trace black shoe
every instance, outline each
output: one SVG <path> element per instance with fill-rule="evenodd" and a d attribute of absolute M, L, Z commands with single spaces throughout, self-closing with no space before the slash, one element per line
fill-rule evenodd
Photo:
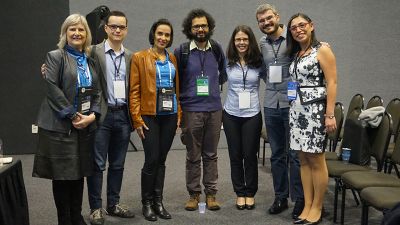
<path fill-rule="evenodd" d="M 269 211 L 268 209 L 269 214 L 278 214 L 285 210 L 286 209 L 288 209 L 288 203 L 287 199 L 285 199 L 275 198 L 275 200 L 271 207 L 270 206 Z"/>
<path fill-rule="evenodd" d="M 308 220 L 299 218 L 296 220 L 294 220 L 293 224 L 303 224 Z"/>
<path fill-rule="evenodd" d="M 162 202 L 162 201 L 159 200 L 159 201 L 156 200 L 153 205 L 153 209 L 157 216 L 163 219 L 170 219 L 173 217 L 170 214 L 165 208 Z"/>
<path fill-rule="evenodd" d="M 146 220 L 151 221 L 157 221 L 157 216 L 152 206 L 154 204 L 151 201 L 147 200 L 142 200 L 142 213 Z"/>
<path fill-rule="evenodd" d="M 135 216 L 132 210 L 131 210 L 126 206 L 118 203 L 118 204 L 115 205 L 111 207 L 108 207 L 106 211 L 108 215 L 113 216 L 124 218 L 131 218 L 135 217 Z"/>
<path fill-rule="evenodd" d="M 304 206 L 304 200 L 302 199 L 298 199 L 298 201 L 297 199 L 293 208 L 292 215 L 292 219 L 297 220 L 299 220 L 298 216 L 302 213 Z"/>

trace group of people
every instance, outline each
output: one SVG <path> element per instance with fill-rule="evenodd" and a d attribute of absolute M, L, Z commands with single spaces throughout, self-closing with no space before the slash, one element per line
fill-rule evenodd
<path fill-rule="evenodd" d="M 336 95 L 336 67 L 335 58 L 329 46 L 320 44 L 315 36 L 314 25 L 308 16 L 300 13 L 293 16 L 286 27 L 280 23 L 280 17 L 274 6 L 262 3 L 255 12 L 259 28 L 265 34 L 258 44 L 252 29 L 245 25 L 238 25 L 232 33 L 225 55 L 220 44 L 211 39 L 215 26 L 214 18 L 202 9 L 191 10 L 183 21 L 183 32 L 190 41 L 180 44 L 173 53 L 167 50 L 173 43 L 173 27 L 167 19 L 159 19 L 152 24 L 149 33 L 150 48 L 133 53 L 122 45 L 128 30 L 128 21 L 124 13 L 113 10 L 105 20 L 106 41 L 90 47 L 91 35 L 85 16 L 73 13 L 63 23 L 57 50 L 48 53 L 42 71 L 46 87 L 46 96 L 42 103 L 38 116 L 39 136 L 38 149 L 34 161 L 33 176 L 52 180 L 54 201 L 56 205 L 59 225 L 81 225 L 86 224 L 81 214 L 84 180 L 87 176 L 90 211 L 89 221 L 93 225 L 104 224 L 105 214 L 127 218 L 134 217 L 133 211 L 119 202 L 125 159 L 131 131 L 136 130 L 143 143 L 145 159 L 141 174 L 142 213 L 146 220 L 171 219 L 171 214 L 164 208 L 163 195 L 167 157 L 178 126 L 182 129 L 181 139 L 186 148 L 186 186 L 189 196 L 184 209 L 191 211 L 196 210 L 203 191 L 208 210 L 217 210 L 221 207 L 216 199 L 218 174 L 217 159 L 217 148 L 222 123 L 227 139 L 233 188 L 237 196 L 236 205 L 238 210 L 255 208 L 255 196 L 258 189 L 258 176 L 257 155 L 262 125 L 261 105 L 259 99 L 260 79 L 266 82 L 264 109 L 265 123 L 272 151 L 271 162 L 275 199 L 268 211 L 273 215 L 288 209 L 288 194 L 295 203 L 292 215 L 295 224 L 317 224 L 321 221 L 322 204 L 327 185 L 328 178 L 324 155 L 326 132 L 334 131 L 336 124 L 333 112 Z M 101 197 L 104 172 L 108 161 L 107 203 L 104 211 Z M 221 103 L 220 88 L 226 81 L 228 89 L 225 104 Z M 203 189 L 200 182 L 202 176 Z"/>

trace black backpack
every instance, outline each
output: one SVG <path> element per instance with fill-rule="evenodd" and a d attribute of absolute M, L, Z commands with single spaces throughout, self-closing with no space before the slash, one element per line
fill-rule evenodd
<path fill-rule="evenodd" d="M 104 21 L 109 14 L 110 13 L 110 9 L 106 6 L 105 5 L 101 5 L 89 13 L 86 17 L 92 36 L 92 45 L 98 44 L 102 42 L 106 37 L 107 35 L 104 29 L 104 27 L 105 21 Z"/>
<path fill-rule="evenodd" d="M 225 70 L 224 67 L 225 62 L 223 56 L 223 50 L 217 42 L 211 39 L 210 40 L 211 48 L 214 55 L 218 62 L 219 80 L 219 84 L 221 85 L 221 89 L 222 91 L 222 86 L 225 81 L 226 83 L 227 77 L 227 75 Z M 180 45 L 179 68 L 179 72 L 185 70 L 187 65 L 190 52 L 190 42 L 186 42 Z"/>

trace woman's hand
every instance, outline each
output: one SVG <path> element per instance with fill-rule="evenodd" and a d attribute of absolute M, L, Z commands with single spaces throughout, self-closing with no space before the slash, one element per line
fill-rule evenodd
<path fill-rule="evenodd" d="M 335 117 L 325 117 L 325 124 L 326 132 L 330 133 L 335 132 L 336 128 L 337 129 L 336 125 L 336 121 Z"/>
<path fill-rule="evenodd" d="M 145 125 L 147 124 L 143 124 L 142 126 L 136 128 L 137 133 L 138 135 L 141 139 L 145 139 L 145 137 L 143 129 L 149 130 L 149 128 Z"/>
<path fill-rule="evenodd" d="M 96 118 L 94 113 L 92 113 L 89 115 L 84 115 L 78 112 L 76 117 L 72 122 L 73 126 L 77 129 L 83 129 L 85 128 L 93 122 L 94 122 Z"/>

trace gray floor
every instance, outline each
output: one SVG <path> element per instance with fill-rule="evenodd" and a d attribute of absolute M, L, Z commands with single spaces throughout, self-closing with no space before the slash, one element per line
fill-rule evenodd
<path fill-rule="evenodd" d="M 177 137 L 175 141 L 172 149 L 167 158 L 167 169 L 165 189 L 165 205 L 174 218 L 168 221 L 162 220 L 155 222 L 149 222 L 145 220 L 141 214 L 140 191 L 140 172 L 144 159 L 144 155 L 143 151 L 134 152 L 130 151 L 127 155 L 125 173 L 121 196 L 121 202 L 133 208 L 137 216 L 132 219 L 125 219 L 110 217 L 106 217 L 106 225 L 151 224 L 262 224 L 293 224 L 289 217 L 294 203 L 290 203 L 290 208 L 279 215 L 270 215 L 266 212 L 268 208 L 273 201 L 274 197 L 272 186 L 272 180 L 270 172 L 269 155 L 270 150 L 267 148 L 267 155 L 266 166 L 262 166 L 260 159 L 259 168 L 259 190 L 256 196 L 256 206 L 255 210 L 249 211 L 240 211 L 235 209 L 235 195 L 232 188 L 230 177 L 229 159 L 224 135 L 222 132 L 219 151 L 219 182 L 218 186 L 219 190 L 217 197 L 218 201 L 222 204 L 222 210 L 214 212 L 208 211 L 204 214 L 200 214 L 196 211 L 192 212 L 185 211 L 183 207 L 184 203 L 187 199 L 187 194 L 185 186 L 185 152 Z M 28 197 L 30 217 L 31 225 L 52 225 L 56 224 L 56 212 L 52 196 L 50 180 L 31 178 L 33 155 L 19 155 L 14 157 L 22 160 L 23 166 L 25 183 Z M 360 224 L 360 218 L 361 208 L 357 206 L 349 193 L 346 203 L 346 224 Z M 332 219 L 333 193 L 333 183 L 331 179 L 325 201 L 325 207 L 330 214 L 324 219 L 322 224 L 333 224 Z M 382 217 L 380 212 L 370 209 L 370 225 L 379 224 Z M 89 208 L 87 199 L 86 186 L 85 189 L 83 208 L 83 215 L 88 219 Z M 136 146 L 141 150 L 141 145 L 136 138 L 135 132 L 132 137 Z"/>

